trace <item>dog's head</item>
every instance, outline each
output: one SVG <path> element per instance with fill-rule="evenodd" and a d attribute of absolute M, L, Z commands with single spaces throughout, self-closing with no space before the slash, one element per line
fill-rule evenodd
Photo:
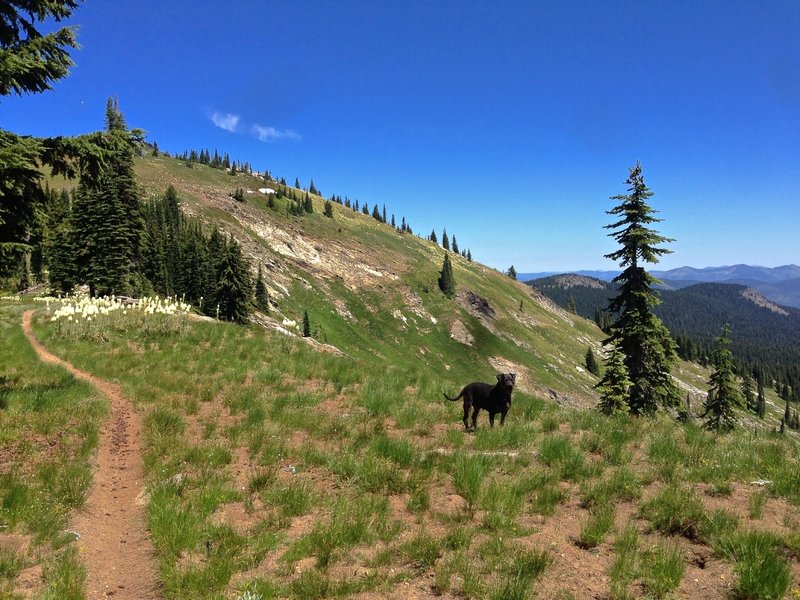
<path fill-rule="evenodd" d="M 496 375 L 498 382 L 498 386 L 502 389 L 508 392 L 509 396 L 513 389 L 515 384 L 515 380 L 516 376 L 515 373 L 500 373 Z"/>

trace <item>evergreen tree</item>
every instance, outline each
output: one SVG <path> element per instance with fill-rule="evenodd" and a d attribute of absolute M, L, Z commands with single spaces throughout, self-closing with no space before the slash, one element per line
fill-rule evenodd
<path fill-rule="evenodd" d="M 765 416 L 766 404 L 763 383 L 763 377 L 760 373 L 757 377 L 757 396 L 756 413 L 759 418 L 763 419 Z"/>
<path fill-rule="evenodd" d="M 508 271 L 508 276 L 512 279 L 516 281 L 517 279 L 517 273 L 514 266 L 512 265 L 511 265 Z"/>
<path fill-rule="evenodd" d="M 73 65 L 68 51 L 78 47 L 74 27 L 65 27 L 44 35 L 39 29 L 43 23 L 59 23 L 70 17 L 79 4 L 78 0 L 34 0 L 22 2 L 17 0 L 0 4 L 0 96 L 34 94 L 52 89 L 52 84 L 67 75 L 69 67 Z M 26 256 L 33 250 L 31 236 L 38 214 L 46 200 L 40 185 L 42 174 L 41 165 L 52 165 L 65 159 L 60 138 L 44 140 L 14 134 L 0 129 L 0 277 L 10 276 L 21 267 L 23 274 L 27 276 Z"/>
<path fill-rule="evenodd" d="M 382 218 L 381 219 L 383 223 L 387 223 L 387 213 L 385 204 L 383 204 L 382 214 Z"/>
<path fill-rule="evenodd" d="M 317 195 L 321 195 L 319 191 L 315 186 L 312 178 L 310 181 L 309 188 L 309 192 L 312 194 Z"/>
<path fill-rule="evenodd" d="M 305 310 L 303 320 L 303 337 L 311 337 L 311 328 L 309 316 L 307 310 Z"/>
<path fill-rule="evenodd" d="M 301 184 L 300 186 L 299 178 L 296 178 L 294 187 L 299 190 L 300 188 L 301 190 Z"/>
<path fill-rule="evenodd" d="M 392 214 L 391 219 L 391 227 L 395 229 L 397 228 L 394 214 Z"/>
<path fill-rule="evenodd" d="M 446 250 L 450 250 L 450 246 L 449 241 L 447 234 L 446 229 L 443 229 L 442 240 L 442 247 Z"/>
<path fill-rule="evenodd" d="M 588 347 L 585 356 L 585 365 L 588 372 L 596 376 L 600 376 L 600 371 L 599 366 L 597 362 L 591 347 Z"/>
<path fill-rule="evenodd" d="M 268 314 L 269 310 L 269 295 L 265 284 L 263 280 L 262 269 L 261 265 L 259 263 L 254 291 L 255 293 L 255 304 L 257 309 Z"/>
<path fill-rule="evenodd" d="M 457 242 L 456 237 L 454 234 L 452 237 L 452 243 L 451 248 L 453 253 L 455 254 L 459 254 L 459 250 Z"/>
<path fill-rule="evenodd" d="M 330 200 L 326 200 L 324 208 L 324 216 L 325 216 L 332 219 L 334 216 L 332 204 Z"/>
<path fill-rule="evenodd" d="M 376 204 L 375 203 L 372 213 L 372 217 L 376 220 L 380 222 L 381 220 L 381 216 L 378 205 Z"/>
<path fill-rule="evenodd" d="M 226 320 L 243 324 L 248 322 L 249 308 L 252 287 L 249 273 L 238 243 L 231 237 L 222 249 L 222 256 L 217 268 L 215 291 L 215 297 L 219 310 L 219 319 Z"/>
<path fill-rule="evenodd" d="M 438 281 L 439 288 L 448 298 L 452 298 L 455 294 L 456 290 L 456 286 L 453 274 L 451 262 L 449 257 L 449 253 L 446 252 L 444 259 L 443 266 Z"/>
<path fill-rule="evenodd" d="M 429 237 L 430 241 L 431 241 L 434 243 L 438 244 L 438 239 L 435 230 L 432 230 L 432 231 Z"/>
<path fill-rule="evenodd" d="M 0 97 L 15 94 L 39 93 L 52 89 L 51 84 L 67 75 L 69 67 L 74 64 L 69 55 L 69 49 L 78 48 L 74 27 L 64 27 L 52 33 L 43 34 L 38 30 L 39 24 L 49 21 L 60 22 L 70 17 L 79 4 L 78 0 L 17 0 L 5 3 L 0 12 Z"/>
<path fill-rule="evenodd" d="M 640 261 L 656 263 L 661 255 L 670 251 L 657 246 L 670 240 L 646 226 L 661 220 L 652 216 L 653 210 L 646 202 L 653 194 L 645 184 L 640 164 L 636 163 L 626 181 L 629 193 L 611 197 L 620 203 L 607 213 L 621 218 L 605 228 L 617 230 L 609 234 L 622 246 L 619 250 L 605 256 L 620 263 L 624 271 L 613 280 L 618 286 L 618 295 L 609 302 L 609 313 L 619 315 L 610 328 L 611 333 L 606 343 L 614 343 L 624 354 L 631 383 L 628 402 L 630 412 L 635 415 L 653 415 L 661 405 L 675 405 L 678 400 L 677 390 L 670 377 L 670 369 L 677 359 L 676 346 L 665 326 L 651 311 L 660 301 L 652 286 L 658 281 L 640 266 Z"/>
<path fill-rule="evenodd" d="M 304 198 L 303 207 L 304 212 L 311 214 L 313 213 L 313 203 L 310 195 L 307 191 Z"/>
<path fill-rule="evenodd" d="M 367 203 L 364 203 L 362 207 L 362 213 L 365 215 L 369 216 L 370 214 L 369 210 L 368 205 Z"/>
<path fill-rule="evenodd" d="M 467 253 L 466 257 L 469 262 L 472 262 L 472 257 L 471 250 L 469 249 L 467 249 Z"/>
<path fill-rule="evenodd" d="M 741 393 L 743 398 L 746 409 L 752 413 L 757 414 L 757 398 L 754 392 L 753 385 L 753 381 L 749 375 L 745 374 L 742 381 Z"/>
<path fill-rule="evenodd" d="M 628 375 L 624 354 L 617 346 L 613 346 L 611 351 L 607 358 L 603 376 L 601 380 L 595 386 L 601 398 L 597 408 L 604 414 L 611 415 L 628 411 L 629 391 L 632 383 Z"/>
<path fill-rule="evenodd" d="M 707 429 L 718 432 L 726 432 L 732 429 L 736 423 L 732 408 L 741 403 L 739 391 L 735 383 L 733 360 L 732 354 L 729 348 L 730 342 L 730 326 L 725 323 L 721 334 L 715 341 L 715 347 L 712 360 L 714 370 L 708 383 L 710 387 L 702 416 L 707 418 L 704 424 Z"/>

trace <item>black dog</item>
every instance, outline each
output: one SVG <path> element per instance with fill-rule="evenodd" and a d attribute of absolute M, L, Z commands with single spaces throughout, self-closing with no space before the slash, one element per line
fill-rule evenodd
<path fill-rule="evenodd" d="M 466 385 L 457 397 L 451 398 L 444 394 L 445 398 L 450 401 L 456 401 L 463 397 L 463 407 L 464 411 L 463 422 L 466 430 L 469 431 L 468 418 L 471 406 L 473 408 L 472 419 L 473 431 L 477 426 L 477 418 L 480 410 L 485 409 L 489 414 L 490 426 L 493 427 L 495 415 L 500 412 L 501 417 L 500 424 L 503 425 L 512 401 L 511 396 L 515 382 L 515 373 L 503 374 L 496 375 L 498 382 L 494 385 L 480 382 L 476 382 Z"/>

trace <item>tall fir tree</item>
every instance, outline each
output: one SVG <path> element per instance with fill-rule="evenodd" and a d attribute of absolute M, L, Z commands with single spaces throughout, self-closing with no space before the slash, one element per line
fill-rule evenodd
<path fill-rule="evenodd" d="M 454 254 L 459 254 L 459 250 L 457 241 L 455 235 L 452 235 L 451 249 Z"/>
<path fill-rule="evenodd" d="M 757 389 L 756 412 L 757 416 L 762 419 L 765 417 L 766 406 L 766 402 L 764 389 L 763 382 L 763 376 L 760 372 L 757 376 Z"/>
<path fill-rule="evenodd" d="M 597 408 L 604 414 L 609 415 L 628 412 L 629 392 L 632 383 L 629 377 L 624 354 L 617 346 L 613 346 L 606 360 L 603 376 L 595 386 L 600 396 L 600 401 Z"/>
<path fill-rule="evenodd" d="M 255 304 L 257 309 L 265 313 L 269 313 L 269 296 L 263 277 L 261 265 L 259 263 L 257 274 L 257 276 L 254 288 Z"/>
<path fill-rule="evenodd" d="M 590 345 L 587 349 L 585 356 L 585 365 L 588 372 L 596 376 L 600 376 L 600 369 L 592 349 Z M 522 306 L 522 301 L 520 301 L 520 306 Z"/>
<path fill-rule="evenodd" d="M 435 230 L 432 230 L 432 231 L 429 237 L 430 241 L 431 241 L 434 243 L 438 244 L 438 239 Z"/>
<path fill-rule="evenodd" d="M 702 417 L 706 418 L 704 425 L 707 429 L 718 432 L 728 432 L 735 426 L 734 407 L 741 404 L 741 399 L 735 379 L 732 353 L 730 349 L 730 325 L 725 324 L 719 337 L 715 338 L 715 346 L 712 359 L 714 370 L 709 381 L 709 389 Z"/>
<path fill-rule="evenodd" d="M 450 246 L 449 239 L 446 230 L 447 229 L 443 229 L 442 240 L 442 247 L 446 250 L 450 250 Z"/>
<path fill-rule="evenodd" d="M 223 246 L 221 259 L 218 265 L 215 289 L 215 297 L 219 310 L 219 318 L 225 320 L 243 324 L 248 322 L 250 300 L 252 287 L 249 273 L 238 243 L 231 237 Z"/>
<path fill-rule="evenodd" d="M 671 251 L 658 246 L 672 240 L 662 236 L 647 226 L 660 220 L 653 216 L 654 211 L 646 202 L 654 194 L 645 184 L 640 163 L 630 169 L 628 193 L 611 197 L 620 203 L 607 213 L 621 218 L 605 228 L 615 230 L 610 234 L 622 248 L 605 256 L 619 263 L 624 270 L 614 280 L 618 287 L 618 295 L 609 302 L 609 313 L 620 315 L 610 327 L 610 335 L 606 342 L 616 345 L 624 354 L 628 375 L 632 383 L 629 390 L 628 407 L 633 415 L 653 415 L 660 406 L 676 405 L 679 400 L 677 388 L 671 380 L 670 371 L 677 359 L 676 346 L 668 331 L 652 310 L 659 302 L 658 293 L 652 288 L 658 281 L 641 266 L 640 262 L 657 263 L 659 257 Z"/>
<path fill-rule="evenodd" d="M 445 255 L 441 272 L 438 281 L 439 288 L 444 293 L 446 297 L 451 298 L 455 295 L 456 290 L 456 286 L 451 263 L 448 251 Z"/>
<path fill-rule="evenodd" d="M 757 415 L 757 397 L 754 392 L 752 378 L 747 374 L 745 374 L 742 379 L 741 393 L 746 409 L 752 413 Z"/>
<path fill-rule="evenodd" d="M 303 337 L 311 337 L 311 327 L 309 315 L 307 310 L 304 310 L 303 325 Z"/>

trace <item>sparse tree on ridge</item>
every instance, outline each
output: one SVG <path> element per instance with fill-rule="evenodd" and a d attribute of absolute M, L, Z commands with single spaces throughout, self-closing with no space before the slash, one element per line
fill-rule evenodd
<path fill-rule="evenodd" d="M 438 244 L 438 239 L 435 230 L 432 230 L 432 231 L 429 238 L 431 242 Z"/>
<path fill-rule="evenodd" d="M 507 273 L 510 278 L 516 281 L 517 279 L 517 273 L 515 267 L 511 265 Z"/>
<path fill-rule="evenodd" d="M 443 229 L 442 240 L 442 247 L 446 250 L 450 250 L 450 246 L 449 239 L 446 230 L 447 229 Z"/>
<path fill-rule="evenodd" d="M 455 294 L 456 290 L 456 286 L 453 274 L 451 262 L 449 256 L 449 252 L 446 252 L 444 258 L 443 265 L 438 282 L 439 288 L 448 298 L 452 298 Z"/>
<path fill-rule="evenodd" d="M 460 255 L 457 242 L 456 237 L 454 234 L 452 237 L 452 241 L 451 248 L 453 253 L 458 255 L 459 253 Z"/>
<path fill-rule="evenodd" d="M 730 342 L 730 326 L 725 324 L 719 337 L 715 338 L 715 347 L 712 359 L 714 370 L 708 383 L 710 387 L 708 393 L 702 416 L 707 418 L 704 424 L 707 429 L 718 432 L 725 432 L 731 430 L 735 426 L 734 406 L 741 404 L 741 399 L 735 380 L 732 354 L 729 348 Z"/>
<path fill-rule="evenodd" d="M 628 193 L 611 197 L 620 203 L 607 213 L 620 218 L 605 228 L 616 230 L 609 234 L 620 244 L 621 248 L 605 257 L 619 262 L 624 271 L 614 279 L 619 289 L 617 296 L 610 301 L 609 313 L 620 315 L 610 327 L 610 337 L 604 342 L 615 344 L 624 354 L 631 383 L 628 403 L 630 412 L 635 415 L 653 415 L 660 406 L 675 405 L 679 401 L 677 390 L 671 379 L 670 370 L 677 359 L 676 346 L 665 326 L 652 310 L 659 302 L 659 296 L 652 286 L 658 281 L 641 267 L 641 262 L 657 263 L 660 256 L 670 251 L 658 245 L 672 241 L 646 226 L 661 221 L 653 216 L 654 211 L 646 202 L 654 194 L 645 184 L 640 163 L 630 169 Z"/>

